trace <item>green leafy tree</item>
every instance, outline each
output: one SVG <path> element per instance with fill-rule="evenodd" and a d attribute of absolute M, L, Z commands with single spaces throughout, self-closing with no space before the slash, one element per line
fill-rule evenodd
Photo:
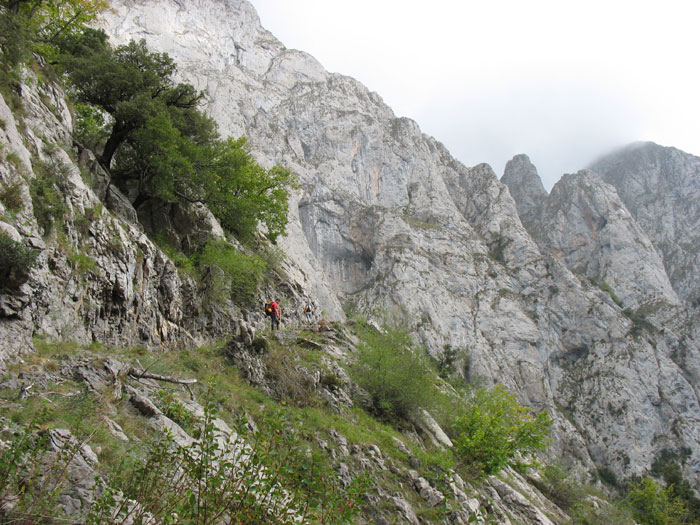
<path fill-rule="evenodd" d="M 109 5 L 106 0 L 0 0 L 0 47 L 4 64 L 11 67 L 25 60 L 32 50 L 37 51 L 51 59 L 56 55 L 61 39 L 74 38 L 82 33 L 90 22 Z"/>
<path fill-rule="evenodd" d="M 175 64 L 167 55 L 149 52 L 143 41 L 111 49 L 103 32 L 92 30 L 65 45 L 62 61 L 80 102 L 98 107 L 110 115 L 112 124 L 101 157 L 102 164 L 111 169 L 114 181 L 125 191 L 136 194 L 133 204 L 137 208 L 148 199 L 155 198 L 168 202 L 194 202 L 206 204 L 228 230 L 245 240 L 252 237 L 260 224 L 264 226 L 268 237 L 273 241 L 286 231 L 289 189 L 294 184 L 291 172 L 279 166 L 263 169 L 245 149 L 245 139 L 221 139 L 212 120 L 197 108 L 203 97 L 191 85 L 174 82 Z"/>
<path fill-rule="evenodd" d="M 286 231 L 289 193 L 289 188 L 295 186 L 295 180 L 289 170 L 279 165 L 274 166 L 270 169 L 263 169 L 245 150 L 246 140 L 242 138 L 237 140 L 230 139 L 216 142 L 210 150 L 212 182 L 206 201 L 211 210 L 221 221 L 223 225 L 243 239 L 249 238 L 259 224 L 265 225 L 267 237 L 274 242 L 278 236 Z"/>
<path fill-rule="evenodd" d="M 434 402 L 437 394 L 431 380 L 427 360 L 414 345 L 406 331 L 383 326 L 381 332 L 365 324 L 361 324 L 354 329 L 361 340 L 356 361 L 351 370 L 352 378 L 370 395 L 371 403 L 370 409 L 376 416 L 396 424 L 415 415 L 420 408 L 429 408 Z"/>
<path fill-rule="evenodd" d="M 174 62 L 167 54 L 149 52 L 144 41 L 134 42 L 112 49 L 102 31 L 90 30 L 76 40 L 65 45 L 66 52 L 60 59 L 74 88 L 79 101 L 96 105 L 109 113 L 114 120 L 101 157 L 102 164 L 109 169 L 115 153 L 119 147 L 131 134 L 145 126 L 150 120 L 169 108 L 184 110 L 195 110 L 204 96 L 188 84 L 175 82 L 172 77 L 176 70 Z"/>
<path fill-rule="evenodd" d="M 672 490 L 662 487 L 650 478 L 646 477 L 639 482 L 633 484 L 626 500 L 633 510 L 633 517 L 639 523 L 646 525 L 673 525 L 687 522 L 688 511 L 682 500 L 674 495 Z"/>
<path fill-rule="evenodd" d="M 467 401 L 463 414 L 457 417 L 453 429 L 456 436 L 454 440 L 455 449 L 465 463 L 469 464 L 476 475 L 496 473 L 503 467 L 513 462 L 517 454 L 525 456 L 530 455 L 546 446 L 552 420 L 546 412 L 541 412 L 535 415 L 526 407 L 519 404 L 514 396 L 506 391 L 502 385 L 498 385 L 490 390 L 483 388 L 476 390 Z"/>

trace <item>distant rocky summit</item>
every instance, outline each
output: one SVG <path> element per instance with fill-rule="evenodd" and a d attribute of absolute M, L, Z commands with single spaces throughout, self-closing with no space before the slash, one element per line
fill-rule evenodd
<path fill-rule="evenodd" d="M 650 142 L 633 144 L 599 159 L 591 165 L 590 169 L 600 174 L 604 181 L 615 187 L 621 199 L 651 240 L 662 257 L 666 271 L 674 289 L 680 298 L 697 307 L 700 301 L 700 158 L 671 147 L 663 147 Z"/>

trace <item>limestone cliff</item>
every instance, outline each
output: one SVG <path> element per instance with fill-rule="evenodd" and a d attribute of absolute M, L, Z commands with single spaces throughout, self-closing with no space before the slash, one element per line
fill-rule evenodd
<path fill-rule="evenodd" d="M 302 188 L 291 196 L 289 234 L 279 242 L 287 255 L 284 281 L 277 284 L 292 312 L 304 297 L 312 298 L 330 320 L 344 320 L 343 305 L 403 319 L 417 339 L 437 357 L 448 347 L 458 350 L 458 375 L 490 384 L 500 382 L 531 407 L 548 410 L 556 420 L 550 456 L 587 476 L 604 466 L 621 478 L 644 473 L 663 449 L 692 451 L 685 473 L 696 482 L 700 477 L 699 333 L 696 313 L 678 306 L 679 284 L 691 281 L 666 276 L 656 246 L 667 268 L 674 267 L 659 241 L 636 221 L 623 193 L 586 172 L 565 178 L 547 198 L 531 163 L 521 156 L 508 165 L 507 188 L 488 165 L 464 166 L 413 121 L 395 116 L 379 97 L 351 78 L 326 72 L 311 55 L 286 48 L 261 26 L 252 4 L 242 0 L 116 0 L 102 22 L 115 44 L 144 37 L 151 48 L 172 55 L 183 78 L 206 92 L 208 109 L 224 134 L 246 135 L 255 157 L 265 164 L 282 163 L 296 174 Z M 143 233 L 148 218 L 190 239 L 222 232 L 206 209 L 186 206 L 159 210 L 133 209 L 89 156 L 73 145 L 71 116 L 59 88 L 28 75 L 19 92 L 28 111 L 22 122 L 0 101 L 0 137 L 8 153 L 0 163 L 2 187 L 18 186 L 22 202 L 18 210 L 0 209 L 2 231 L 39 251 L 38 265 L 14 291 L 0 294 L 3 359 L 31 349 L 33 336 L 126 346 L 181 347 L 199 345 L 230 332 L 241 317 L 261 325 L 261 312 L 207 308 L 197 283 L 183 272 Z M 64 235 L 51 234 L 39 224 L 30 182 L 49 167 L 66 208 Z M 683 268 L 689 269 L 697 250 L 684 247 Z M 531 523 L 548 522 L 533 509 Z M 536 232 L 531 226 L 541 220 L 547 227 Z M 516 499 L 504 487 L 492 489 Z"/>
<path fill-rule="evenodd" d="M 532 232 L 530 225 L 537 218 L 543 203 L 546 199 L 547 193 L 543 185 L 536 168 L 531 162 L 527 155 L 521 154 L 507 162 L 501 182 L 508 186 L 510 192 L 516 203 L 519 215 L 524 225 Z"/>
<path fill-rule="evenodd" d="M 665 268 L 674 289 L 680 298 L 697 306 L 700 295 L 700 208 L 700 158 L 670 147 L 664 147 L 648 142 L 634 144 L 605 156 L 591 165 L 590 169 L 599 173 L 605 181 L 615 187 L 621 199 L 651 240 L 663 258 Z"/>
<path fill-rule="evenodd" d="M 528 215 L 528 230 L 537 241 L 543 252 L 561 258 L 574 273 L 597 281 L 605 287 L 609 287 L 624 308 L 636 308 L 645 303 L 662 301 L 673 305 L 679 302 L 666 273 L 661 258 L 646 234 L 619 198 L 615 188 L 605 183 L 596 173 L 584 170 L 574 175 L 565 175 L 555 184 L 550 195 L 546 195 L 536 204 L 522 211 Z M 530 178 L 531 170 L 517 172 L 511 169 L 509 178 L 503 178 L 519 199 L 524 198 L 526 203 L 533 202 L 519 189 L 536 183 Z"/>
<path fill-rule="evenodd" d="M 695 387 L 685 368 L 672 360 L 681 345 L 688 354 L 697 355 L 697 340 L 671 324 L 661 331 L 636 330 L 634 321 L 613 301 L 609 293 L 574 275 L 560 260 L 541 250 L 523 227 L 510 193 L 486 164 L 468 169 L 453 158 L 437 140 L 423 135 L 415 122 L 395 116 L 379 97 L 351 78 L 329 73 L 307 53 L 287 49 L 261 26 L 252 5 L 242 0 L 200 0 L 186 5 L 170 0 L 144 2 L 120 0 L 104 22 L 116 44 L 143 37 L 156 50 L 168 52 L 180 64 L 183 77 L 208 93 L 209 111 L 227 133 L 246 135 L 256 156 L 269 164 L 278 162 L 293 169 L 304 188 L 293 196 L 290 233 L 281 244 L 299 269 L 300 281 L 332 317 L 342 318 L 341 301 L 367 311 L 385 310 L 404 318 L 418 339 L 438 355 L 446 344 L 461 350 L 462 374 L 508 385 L 528 404 L 557 413 L 558 436 L 552 450 L 590 467 L 593 460 L 622 476 L 644 472 L 661 449 L 688 446 L 694 451 L 689 473 L 697 480 L 700 459 L 700 441 L 692 423 L 700 415 Z M 638 264 L 635 276 L 654 268 L 652 291 L 674 303 L 675 297 L 652 255 Z M 619 227 L 628 229 L 646 254 L 650 244 L 620 208 Z M 623 297 L 632 306 L 639 305 L 646 285 L 642 282 Z M 624 270 L 623 266 L 605 273 L 605 280 Z M 593 249 L 604 252 L 606 242 L 599 239 Z M 608 194 L 609 204 L 616 206 L 612 193 Z"/>

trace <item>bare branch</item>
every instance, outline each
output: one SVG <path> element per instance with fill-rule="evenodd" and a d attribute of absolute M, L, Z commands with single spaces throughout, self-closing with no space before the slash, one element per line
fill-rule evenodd
<path fill-rule="evenodd" d="M 130 367 L 127 373 L 131 376 L 137 379 L 143 378 L 183 385 L 188 385 L 197 383 L 197 379 L 183 379 L 165 376 L 149 372 L 145 370 L 139 370 L 133 367 Z"/>

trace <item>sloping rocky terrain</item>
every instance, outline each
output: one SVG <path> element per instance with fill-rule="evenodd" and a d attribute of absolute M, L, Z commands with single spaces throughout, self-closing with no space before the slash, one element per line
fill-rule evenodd
<path fill-rule="evenodd" d="M 552 413 L 555 422 L 547 459 L 564 465 L 591 481 L 601 468 L 619 480 L 646 474 L 663 451 L 689 451 L 683 472 L 696 485 L 700 477 L 700 353 L 697 311 L 691 307 L 697 285 L 696 244 L 697 158 L 647 144 L 601 160 L 588 171 L 564 177 L 548 197 L 526 156 L 512 160 L 502 182 L 487 164 L 465 167 L 412 120 L 396 117 L 377 95 L 349 77 L 329 73 L 307 53 L 287 49 L 261 26 L 252 4 L 242 0 L 149 1 L 115 0 L 101 23 L 116 45 L 143 37 L 151 49 L 166 52 L 176 60 L 181 77 L 206 93 L 208 110 L 224 134 L 247 136 L 253 155 L 268 167 L 278 162 L 294 171 L 301 187 L 291 195 L 289 234 L 278 242 L 286 257 L 261 295 L 281 294 L 294 323 L 304 301 L 312 299 L 329 321 L 346 322 L 345 309 L 400 320 L 437 360 L 454 349 L 458 375 L 471 382 L 502 383 L 526 405 Z M 28 72 L 18 91 L 25 109 L 21 117 L 0 99 L 0 133 L 4 154 L 0 171 L 3 188 L 15 187 L 19 204 L 2 204 L 0 230 L 39 252 L 36 266 L 0 294 L 0 351 L 5 371 L 36 346 L 33 338 L 121 347 L 141 346 L 162 351 L 200 347 L 238 331 L 241 325 L 263 329 L 263 312 L 233 307 L 209 308 L 196 280 L 183 271 L 145 234 L 143 209 L 134 210 L 127 198 L 112 186 L 91 153 L 72 143 L 72 116 L 60 87 Z M 458 502 L 462 523 L 474 516 L 530 523 L 565 522 L 566 518 L 517 473 L 507 472 L 504 479 L 492 478 L 485 487 L 458 488 L 449 498 Z M 400 515 L 406 522 L 417 522 L 416 507 L 437 505 L 427 473 L 410 474 L 410 463 L 399 467 L 403 492 L 380 516 Z M 212 215 L 203 207 L 178 205 L 157 216 L 181 240 L 224 235 Z M 45 226 L 30 182 L 49 174 L 60 189 L 65 223 L 60 231 Z M 276 392 L 243 344 L 237 364 L 267 394 Z M 325 338 L 320 347 L 341 362 L 345 347 Z M 639 188 L 652 186 L 664 197 L 645 201 Z M 652 161 L 636 169 L 635 150 Z M 378 463 L 388 452 L 381 450 L 363 459 Z M 68 360 L 66 376 L 73 377 L 77 361 Z M 317 375 L 311 374 L 311 385 L 322 391 Z M 679 179 L 673 184 L 660 174 L 672 173 Z M 151 397 L 156 386 L 139 394 Z M 5 388 L 22 391 L 18 382 Z"/>

